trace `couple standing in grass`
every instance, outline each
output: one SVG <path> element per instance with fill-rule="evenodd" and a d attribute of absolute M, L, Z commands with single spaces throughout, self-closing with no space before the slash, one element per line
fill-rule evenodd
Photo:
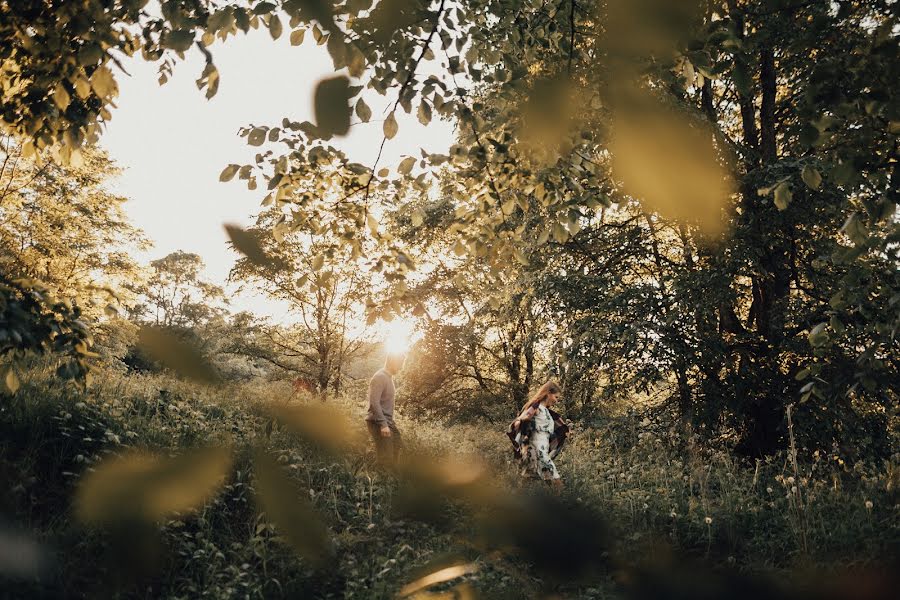
<path fill-rule="evenodd" d="M 518 416 L 509 427 L 507 434 L 512 442 L 515 456 L 523 466 L 523 474 L 532 476 L 556 486 L 563 485 L 559 473 L 553 461 L 563 446 L 569 428 L 558 413 L 550 409 L 560 399 L 561 389 L 555 382 L 547 381 L 523 407 Z M 405 364 L 405 354 L 388 354 L 384 367 L 378 370 L 370 380 L 368 392 L 368 413 L 366 419 L 367 427 L 373 440 L 380 463 L 395 466 L 403 446 L 401 434 L 394 421 L 393 416 L 396 391 L 393 380 Z"/>

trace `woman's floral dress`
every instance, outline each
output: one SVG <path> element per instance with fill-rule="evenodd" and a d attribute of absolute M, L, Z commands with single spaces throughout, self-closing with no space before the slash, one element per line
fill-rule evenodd
<path fill-rule="evenodd" d="M 533 417 L 533 429 L 529 439 L 527 453 L 525 462 L 526 468 L 530 467 L 539 478 L 546 480 L 560 479 L 559 473 L 550 455 L 550 440 L 555 428 L 554 421 L 548 409 L 544 405 L 539 405 Z"/>

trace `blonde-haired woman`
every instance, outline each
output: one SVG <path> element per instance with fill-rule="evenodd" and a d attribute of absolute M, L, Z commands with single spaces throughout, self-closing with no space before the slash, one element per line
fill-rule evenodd
<path fill-rule="evenodd" d="M 548 381 L 539 389 L 523 407 L 519 415 L 511 424 L 508 433 L 514 448 L 514 454 L 523 464 L 523 474 L 529 472 L 541 480 L 558 486 L 562 485 L 561 478 L 553 460 L 558 454 L 564 444 L 569 428 L 558 413 L 550 408 L 559 400 L 561 393 L 559 385 L 552 381 Z"/>

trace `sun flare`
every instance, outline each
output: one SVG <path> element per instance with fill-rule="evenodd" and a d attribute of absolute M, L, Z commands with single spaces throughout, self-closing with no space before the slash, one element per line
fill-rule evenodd
<path fill-rule="evenodd" d="M 408 352 L 414 343 L 420 339 L 421 334 L 416 331 L 416 325 L 414 321 L 399 319 L 394 319 L 393 321 L 385 323 L 384 345 L 388 354 L 398 354 Z"/>

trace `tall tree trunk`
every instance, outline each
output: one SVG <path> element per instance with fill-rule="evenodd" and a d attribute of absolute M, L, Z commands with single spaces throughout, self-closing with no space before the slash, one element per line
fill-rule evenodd
<path fill-rule="evenodd" d="M 783 228 L 779 225 L 764 231 L 757 229 L 756 239 L 765 241 L 762 245 L 757 272 L 752 279 L 753 297 L 751 315 L 757 336 L 764 342 L 756 352 L 756 367 L 752 372 L 753 382 L 744 382 L 748 390 L 754 390 L 747 405 L 748 429 L 742 451 L 752 455 L 767 455 L 779 448 L 779 430 L 783 416 L 785 379 L 780 365 L 784 338 L 784 331 L 790 287 L 789 248 Z M 760 82 L 761 94 L 759 139 L 760 159 L 764 168 L 773 166 L 778 161 L 777 148 L 776 97 L 777 75 L 774 49 L 765 43 L 760 50 Z M 772 210 L 765 200 L 755 197 L 755 191 L 744 185 L 744 204 L 757 215 Z M 745 136 L 749 129 L 744 126 Z"/>

